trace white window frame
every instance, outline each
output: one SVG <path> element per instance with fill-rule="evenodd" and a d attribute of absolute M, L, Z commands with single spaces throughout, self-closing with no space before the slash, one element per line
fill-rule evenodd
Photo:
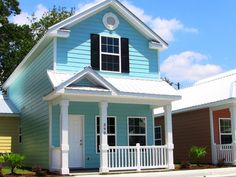
<path fill-rule="evenodd" d="M 156 146 L 156 141 L 159 140 L 161 141 L 161 145 L 163 145 L 162 138 L 162 126 L 161 125 L 158 125 L 154 126 L 154 143 Z M 157 135 L 155 133 L 155 129 L 159 127 L 160 129 L 160 138 L 157 139 L 155 135 Z"/>
<path fill-rule="evenodd" d="M 221 133 L 221 126 L 220 121 L 223 120 L 230 120 L 231 122 L 231 118 L 219 118 L 219 134 L 220 144 L 222 144 L 221 141 L 222 143 L 221 139 L 221 135 L 231 135 L 232 137 L 232 130 L 231 133 Z M 231 126 L 232 128 L 232 125 Z"/>
<path fill-rule="evenodd" d="M 98 117 L 101 118 L 98 114 L 96 117 L 95 115 L 95 142 L 96 154 L 100 154 L 100 153 L 97 148 L 98 144 L 96 143 L 98 143 L 97 140 L 97 136 L 100 136 L 100 132 L 98 135 L 97 130 L 97 119 Z M 115 119 L 115 134 L 108 134 L 107 132 L 107 136 L 111 136 L 109 135 L 114 136 L 115 136 L 115 147 L 117 144 L 117 135 L 116 137 L 117 133 L 117 129 L 116 116 L 106 116 L 108 117 L 106 118 L 111 117 Z M 108 124 L 107 125 L 108 127 Z"/>
<path fill-rule="evenodd" d="M 99 35 L 99 41 L 100 39 L 99 45 L 100 61 L 99 59 L 100 63 L 100 71 L 104 72 L 115 73 L 121 73 L 121 37 L 117 36 L 103 35 Z M 102 54 L 109 55 L 118 56 L 119 58 L 119 71 L 114 71 L 102 70 Z M 119 52 L 118 54 L 106 52 L 102 52 L 102 37 L 113 38 L 115 38 L 119 40 Z"/>
<path fill-rule="evenodd" d="M 130 146 L 129 143 L 129 137 L 132 136 L 145 136 L 145 147 L 147 144 L 147 117 L 137 116 L 128 116 L 127 119 L 127 130 L 128 138 L 127 136 L 128 142 L 128 146 Z M 129 131 L 129 120 L 130 118 L 141 119 L 145 119 L 145 134 L 130 134 Z"/>

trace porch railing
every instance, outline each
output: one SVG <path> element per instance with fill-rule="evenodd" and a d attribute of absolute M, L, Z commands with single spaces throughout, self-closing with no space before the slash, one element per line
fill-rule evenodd
<path fill-rule="evenodd" d="M 230 144 L 215 144 L 216 152 L 216 158 L 217 162 L 222 161 L 220 160 L 224 160 L 225 163 L 232 163 L 232 145 Z"/>
<path fill-rule="evenodd" d="M 115 147 L 109 146 L 108 153 L 108 166 L 109 170 L 130 170 L 134 169 L 136 170 L 156 168 L 168 168 L 167 157 L 167 146 L 141 146 L 137 143 L 136 146 L 117 146 Z"/>

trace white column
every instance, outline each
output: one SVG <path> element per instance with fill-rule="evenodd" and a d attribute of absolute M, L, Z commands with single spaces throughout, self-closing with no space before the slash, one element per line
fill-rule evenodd
<path fill-rule="evenodd" d="M 232 153 L 233 157 L 232 159 L 233 161 L 233 165 L 236 165 L 236 104 L 234 104 L 230 107 L 231 119 L 231 123 L 232 139 L 232 149 L 233 155 Z"/>
<path fill-rule="evenodd" d="M 108 103 L 106 102 L 101 102 L 99 103 L 100 117 L 100 170 L 99 168 L 100 173 L 105 173 L 109 172 L 108 165 L 108 156 L 107 152 L 108 148 L 107 131 L 107 111 Z"/>
<path fill-rule="evenodd" d="M 167 145 L 167 158 L 168 168 L 170 169 L 174 169 L 175 167 L 174 168 L 173 152 L 174 146 L 173 142 L 172 123 L 172 115 L 171 113 L 172 109 L 171 104 L 164 106 L 165 116 L 165 141 Z"/>
<path fill-rule="evenodd" d="M 52 168 L 52 105 L 53 104 L 49 103 L 49 169 L 51 172 Z"/>
<path fill-rule="evenodd" d="M 213 164 L 217 164 L 217 154 L 215 141 L 214 136 L 214 127 L 213 114 L 213 110 L 210 109 L 210 125 L 211 141 L 211 148 L 212 162 Z"/>
<path fill-rule="evenodd" d="M 60 113 L 61 131 L 61 174 L 69 174 L 69 159 L 68 161 L 69 153 L 68 155 L 69 151 L 68 136 L 68 111 L 69 101 L 67 100 L 63 100 L 61 101 L 60 102 Z"/>

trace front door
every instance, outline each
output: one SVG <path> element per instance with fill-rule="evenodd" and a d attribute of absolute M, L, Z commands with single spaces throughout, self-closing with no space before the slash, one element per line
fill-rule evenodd
<path fill-rule="evenodd" d="M 75 115 L 69 115 L 69 168 L 78 168 L 83 167 L 83 141 L 84 143 L 83 136 L 83 116 Z"/>

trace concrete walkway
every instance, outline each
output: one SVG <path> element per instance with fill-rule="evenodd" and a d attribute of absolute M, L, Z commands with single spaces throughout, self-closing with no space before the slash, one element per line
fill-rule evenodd
<path fill-rule="evenodd" d="M 211 169 L 191 170 L 184 170 L 174 171 L 154 172 L 141 172 L 125 173 L 100 175 L 97 173 L 99 172 L 83 173 L 72 174 L 78 177 L 89 177 L 87 176 L 96 177 L 140 177 L 236 177 L 236 167 L 229 167 L 227 168 L 221 168 Z"/>

